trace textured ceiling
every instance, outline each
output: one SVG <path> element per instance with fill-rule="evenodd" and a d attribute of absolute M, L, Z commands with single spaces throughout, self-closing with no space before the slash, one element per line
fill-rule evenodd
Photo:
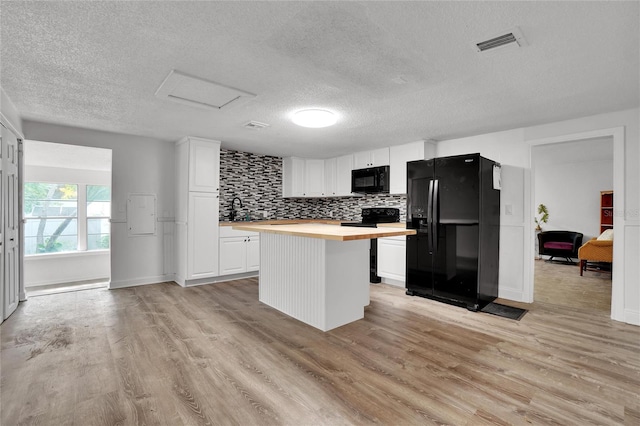
<path fill-rule="evenodd" d="M 1 1 L 1 85 L 25 119 L 173 140 L 188 134 L 222 140 L 224 148 L 282 156 L 327 157 L 370 148 L 399 144 L 427 138 L 441 140 L 637 107 L 639 102 L 639 2 L 232 2 L 41 2 Z M 223 110 L 209 110 L 171 102 L 153 95 L 171 69 L 258 95 L 246 103 Z M 339 113 L 338 125 L 322 129 L 304 129 L 290 123 L 290 113 L 303 107 L 323 107 Z M 482 54 L 475 52 L 473 44 L 517 27 L 521 29 L 529 45 L 521 48 L 504 48 Z M 271 124 L 267 129 L 252 130 L 241 127 L 250 120 Z"/>

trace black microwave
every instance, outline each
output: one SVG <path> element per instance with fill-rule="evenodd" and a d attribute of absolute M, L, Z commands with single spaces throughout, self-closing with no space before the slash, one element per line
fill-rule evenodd
<path fill-rule="evenodd" d="M 379 167 L 375 167 L 363 169 L 352 170 L 352 178 L 351 191 L 354 193 L 389 193 L 389 166 L 381 166 Z"/>

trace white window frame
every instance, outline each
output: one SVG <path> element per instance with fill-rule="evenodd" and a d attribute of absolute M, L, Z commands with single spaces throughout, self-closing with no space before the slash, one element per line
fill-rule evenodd
<path fill-rule="evenodd" d="M 108 185 L 65 182 L 56 182 L 30 181 L 24 183 L 68 184 L 77 186 L 77 213 L 75 217 L 77 222 L 77 246 L 76 250 L 71 250 L 62 252 L 40 253 L 25 254 L 25 257 L 48 256 L 62 256 L 75 253 L 96 253 L 111 250 L 107 249 L 88 250 L 88 234 L 87 195 L 87 186 L 110 186 Z M 104 217 L 92 216 L 91 219 L 110 219 L 110 217 Z M 23 212 L 21 212 L 24 223 L 28 219 L 34 219 L 36 218 L 25 217 Z M 111 231 L 109 244 L 111 245 Z"/>

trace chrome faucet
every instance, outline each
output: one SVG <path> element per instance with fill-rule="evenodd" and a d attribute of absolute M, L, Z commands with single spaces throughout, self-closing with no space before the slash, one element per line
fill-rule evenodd
<path fill-rule="evenodd" d="M 236 216 L 235 209 L 234 205 L 236 200 L 238 200 L 240 204 L 240 208 L 243 208 L 243 205 L 241 199 L 238 197 L 234 197 L 232 201 L 231 206 L 229 217 L 230 217 L 230 221 L 234 221 Z"/>

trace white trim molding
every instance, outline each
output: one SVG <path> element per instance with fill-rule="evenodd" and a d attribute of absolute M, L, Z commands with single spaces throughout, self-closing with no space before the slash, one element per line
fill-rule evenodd
<path fill-rule="evenodd" d="M 116 281 L 110 281 L 108 289 L 115 289 L 133 287 L 145 285 L 158 284 L 168 282 L 174 282 L 175 275 L 172 274 L 168 275 L 164 275 L 147 277 L 132 279 Z"/>
<path fill-rule="evenodd" d="M 633 312 L 629 313 L 625 310 L 624 298 L 625 294 L 625 257 L 624 253 L 627 213 L 625 209 L 625 126 L 606 128 L 537 139 L 526 141 L 530 146 L 530 158 L 532 158 L 531 149 L 535 146 L 607 137 L 613 137 L 613 164 L 614 174 L 613 178 L 614 204 L 614 228 L 619 230 L 615 235 L 613 253 L 612 288 L 611 318 L 615 320 L 635 324 L 639 323 L 630 321 L 637 314 Z M 533 267 L 534 257 L 525 253 L 529 258 L 525 260 L 531 265 L 530 280 L 525 282 L 524 292 L 528 300 L 533 301 L 534 293 Z M 534 179 L 531 179 L 530 189 L 531 205 L 533 205 L 535 196 Z M 529 247 L 533 243 L 535 236 L 533 225 L 529 233 Z M 529 223 L 532 223 L 532 209 L 528 209 Z"/>

